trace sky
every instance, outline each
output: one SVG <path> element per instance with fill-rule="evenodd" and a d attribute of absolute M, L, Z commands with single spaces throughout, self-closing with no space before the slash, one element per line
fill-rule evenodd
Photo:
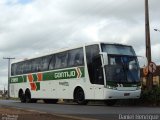
<path fill-rule="evenodd" d="M 132 45 L 137 55 L 145 56 L 145 29 L 144 0 L 0 0 L 0 89 L 7 88 L 7 76 L 8 64 L 7 60 L 4 60 L 3 57 L 15 57 L 16 60 L 28 58 L 36 56 L 40 54 L 45 54 L 55 50 L 65 48 L 69 48 L 70 46 L 81 45 L 85 43 L 97 42 L 98 41 L 109 42 L 113 42 Z M 160 0 L 149 0 L 150 26 L 150 30 L 152 50 L 152 61 L 156 63 L 156 64 L 160 64 L 160 32 L 153 31 L 155 28 L 160 30 Z"/>

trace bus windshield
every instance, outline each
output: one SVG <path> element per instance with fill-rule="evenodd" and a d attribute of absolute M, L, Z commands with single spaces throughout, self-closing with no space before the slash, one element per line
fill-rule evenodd
<path fill-rule="evenodd" d="M 102 50 L 102 52 L 107 52 L 107 54 L 114 54 L 123 55 L 127 55 L 136 56 L 134 51 L 132 47 L 131 46 L 127 46 L 114 44 L 101 44 Z"/>
<path fill-rule="evenodd" d="M 109 64 L 105 66 L 106 76 L 107 81 L 113 81 L 117 83 L 136 83 L 140 81 L 139 66 L 137 60 L 137 58 L 133 56 L 116 55 L 110 55 L 108 56 L 109 58 Z"/>
<path fill-rule="evenodd" d="M 108 65 L 105 66 L 106 80 L 108 81 L 112 81 L 118 83 L 136 83 L 140 82 L 140 72 L 139 65 L 137 60 L 137 56 L 136 58 L 135 53 L 132 47 L 128 46 L 116 45 L 108 45 L 104 44 L 106 45 L 102 45 L 102 51 L 108 53 Z"/>

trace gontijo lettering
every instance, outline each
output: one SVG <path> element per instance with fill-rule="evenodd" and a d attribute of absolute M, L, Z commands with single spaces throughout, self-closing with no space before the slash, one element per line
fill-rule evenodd
<path fill-rule="evenodd" d="M 74 70 L 75 71 L 71 71 L 59 72 L 55 72 L 54 75 L 55 78 L 68 78 L 76 76 L 76 71 Z"/>

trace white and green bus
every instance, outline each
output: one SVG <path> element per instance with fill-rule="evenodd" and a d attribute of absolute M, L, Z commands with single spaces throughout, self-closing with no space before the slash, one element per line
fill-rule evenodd
<path fill-rule="evenodd" d="M 135 99 L 140 97 L 141 90 L 140 77 L 140 70 L 138 61 L 135 53 L 132 46 L 119 44 L 105 43 L 96 43 L 92 44 L 87 44 L 83 46 L 77 47 L 71 49 L 63 50 L 50 54 L 17 62 L 11 64 L 10 90 L 10 96 L 16 98 L 20 98 L 21 102 L 35 102 L 41 99 L 48 103 L 57 103 L 58 99 L 73 100 L 79 104 L 86 104 L 90 100 L 99 100 L 106 101 L 107 104 L 110 105 L 114 104 L 116 100 L 121 99 Z"/>

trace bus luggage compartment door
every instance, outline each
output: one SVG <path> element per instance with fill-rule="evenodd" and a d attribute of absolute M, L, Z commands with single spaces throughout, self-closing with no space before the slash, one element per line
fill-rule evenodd
<path fill-rule="evenodd" d="M 94 88 L 94 94 L 95 100 L 99 100 L 104 99 L 104 85 L 95 85 Z"/>

